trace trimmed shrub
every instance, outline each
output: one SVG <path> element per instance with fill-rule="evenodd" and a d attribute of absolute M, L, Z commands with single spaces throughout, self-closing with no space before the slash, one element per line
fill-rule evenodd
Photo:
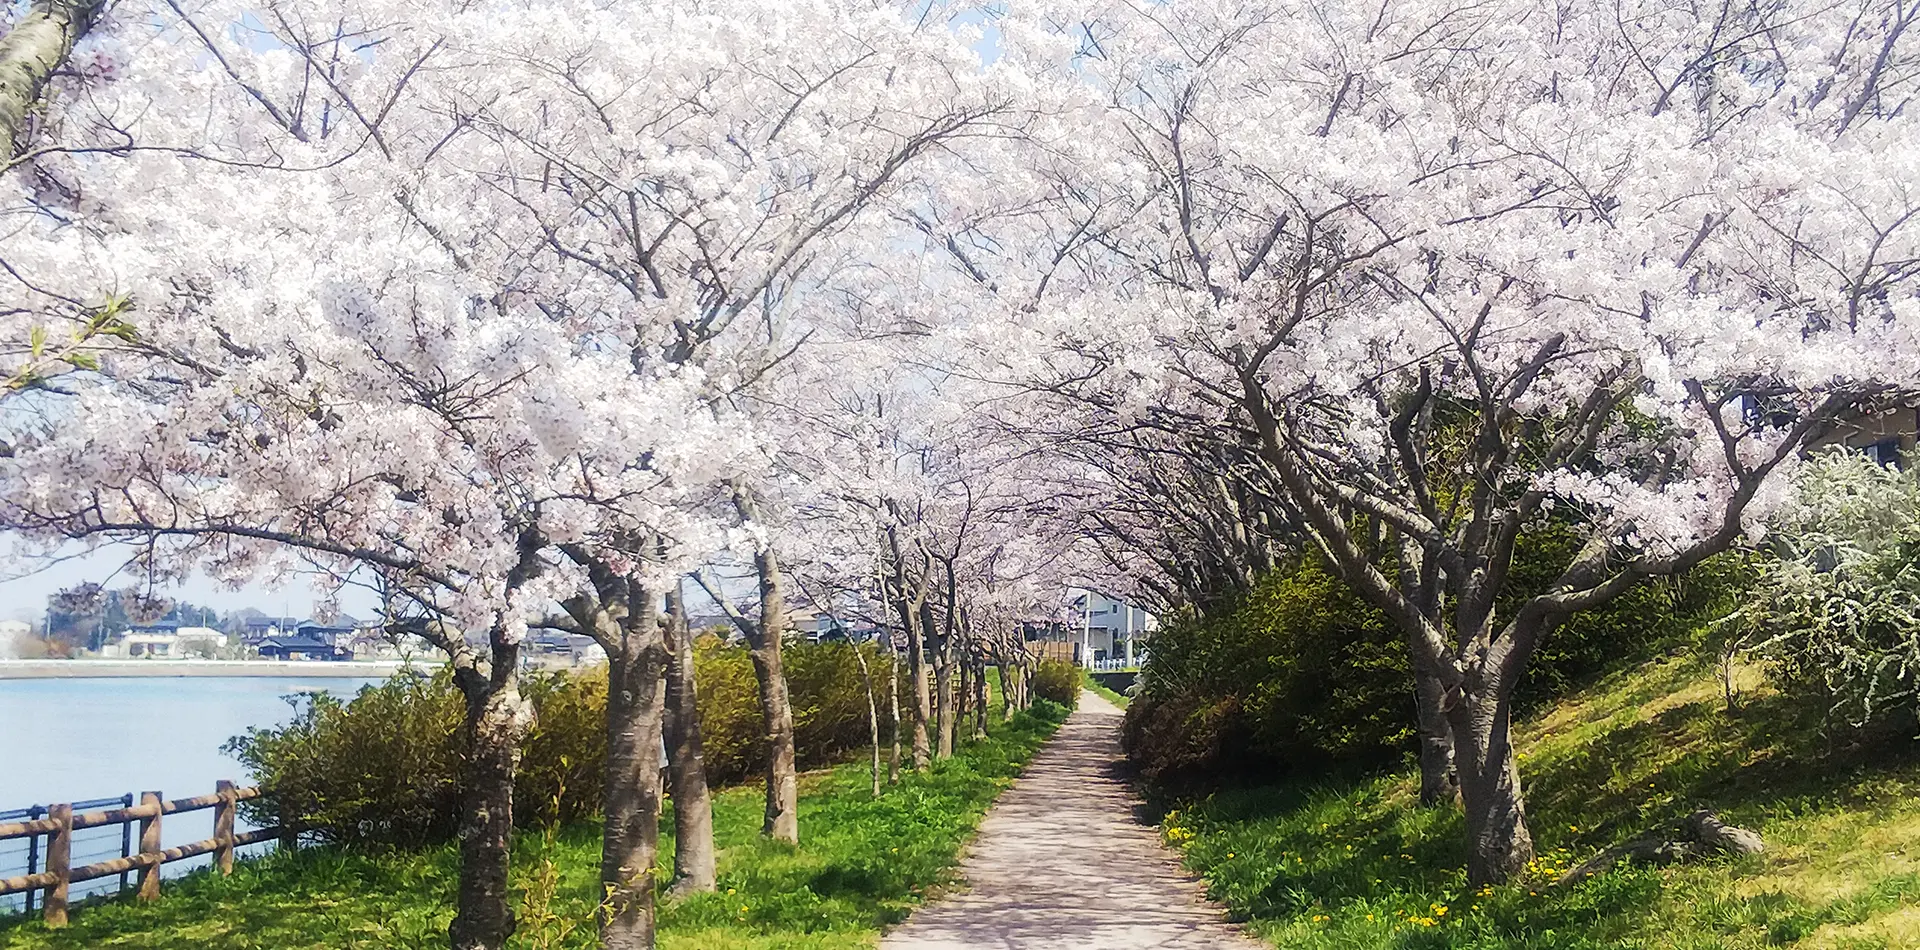
<path fill-rule="evenodd" d="M 1070 710 L 1076 705 L 1083 682 L 1083 671 L 1070 661 L 1048 658 L 1040 660 L 1035 666 L 1032 675 L 1031 688 L 1035 697 L 1048 700 Z"/>

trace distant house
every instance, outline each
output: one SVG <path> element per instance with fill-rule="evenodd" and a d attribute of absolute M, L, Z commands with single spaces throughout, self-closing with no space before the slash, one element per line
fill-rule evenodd
<path fill-rule="evenodd" d="M 226 634 L 214 627 L 196 626 L 179 626 L 174 632 L 176 639 L 176 652 L 186 652 L 205 653 L 217 651 L 226 645 Z"/>
<path fill-rule="evenodd" d="M 116 655 L 131 658 L 166 658 L 178 655 L 177 650 L 179 625 L 171 622 L 161 622 L 134 625 L 120 638 L 113 651 Z"/>
<path fill-rule="evenodd" d="M 1831 430 L 1808 443 L 1809 452 L 1836 446 L 1863 453 L 1883 466 L 1904 467 L 1916 449 L 1916 433 L 1920 433 L 1920 409 L 1907 406 L 1892 406 L 1880 410 L 1849 413 L 1837 419 Z"/>
<path fill-rule="evenodd" d="M 245 619 L 241 634 L 243 643 L 254 647 L 266 639 L 293 633 L 298 622 L 295 618 L 287 617 L 256 616 Z"/>
<path fill-rule="evenodd" d="M 314 661 L 336 661 L 353 659 L 353 654 L 350 649 L 336 646 L 330 642 L 306 635 L 292 634 L 264 638 L 255 646 L 262 659 Z"/>
<path fill-rule="evenodd" d="M 819 642 L 840 640 L 858 642 L 876 641 L 882 634 L 874 623 L 861 618 L 835 615 L 818 611 L 814 616 L 810 629 L 803 626 L 802 630 L 812 641 Z"/>
<path fill-rule="evenodd" d="M 1143 654 L 1138 648 L 1139 639 L 1155 628 L 1155 618 L 1143 609 L 1097 591 L 1071 590 L 1070 611 L 1077 621 L 1078 630 L 1069 629 L 1069 635 L 1076 639 L 1073 660 L 1088 668 L 1131 666 L 1137 663 Z"/>
<path fill-rule="evenodd" d="M 555 631 L 543 631 L 530 634 L 523 642 L 523 656 L 535 663 L 543 662 L 549 665 L 580 665 L 605 659 L 605 651 L 591 637 Z"/>

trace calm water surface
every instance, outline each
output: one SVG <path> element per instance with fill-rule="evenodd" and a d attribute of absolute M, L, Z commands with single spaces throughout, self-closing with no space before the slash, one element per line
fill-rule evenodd
<path fill-rule="evenodd" d="M 348 696 L 372 680 L 326 678 L 154 677 L 138 678 L 0 680 L 0 810 L 50 803 L 111 797 L 155 789 L 170 799 L 212 793 L 219 778 L 251 785 L 251 776 L 220 747 L 250 727 L 283 724 L 293 714 L 287 696 L 318 690 Z M 162 824 L 164 844 L 169 847 L 211 835 L 211 810 L 167 817 Z M 74 864 L 120 854 L 120 831 L 115 827 L 75 833 Z M 0 842 L 0 878 L 19 873 L 25 858 L 21 841 Z M 205 860 L 166 865 L 169 876 Z M 0 914 L 17 907 L 17 897 L 0 899 Z M 102 886 L 118 886 L 111 878 Z"/>

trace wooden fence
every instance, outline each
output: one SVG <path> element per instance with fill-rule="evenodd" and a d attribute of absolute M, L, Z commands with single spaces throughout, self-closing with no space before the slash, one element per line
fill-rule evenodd
<path fill-rule="evenodd" d="M 67 924 L 70 885 L 111 876 L 137 873 L 137 896 L 144 901 L 159 897 L 161 865 L 210 853 L 220 875 L 231 874 L 236 848 L 284 837 L 282 828 L 266 828 L 243 833 L 235 833 L 237 803 L 260 796 L 258 787 L 240 788 L 222 779 L 213 794 L 164 801 L 158 792 L 142 792 L 139 803 L 101 810 L 76 812 L 72 803 L 47 806 L 44 817 L 0 824 L 0 840 L 28 838 L 28 874 L 0 879 L 0 895 L 26 893 L 30 911 L 33 893 L 39 891 L 44 922 L 52 928 Z M 79 867 L 70 866 L 74 831 L 113 825 L 123 825 L 122 856 Z M 207 810 L 214 810 L 214 837 L 170 848 L 161 847 L 162 819 L 165 815 Z M 137 829 L 138 852 L 133 850 L 133 830 Z M 34 869 L 44 854 L 43 870 Z"/>

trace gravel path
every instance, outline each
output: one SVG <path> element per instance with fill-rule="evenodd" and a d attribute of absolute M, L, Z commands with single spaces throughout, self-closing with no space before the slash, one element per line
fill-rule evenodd
<path fill-rule="evenodd" d="M 1261 947 L 1224 922 L 1218 908 L 1204 901 L 1200 887 L 1184 874 L 1172 853 L 1161 847 L 1156 831 L 1135 818 L 1136 799 L 1118 774 L 1120 709 L 1091 692 L 1082 692 L 1079 707 L 1036 757 L 1021 778 L 991 808 L 960 869 L 970 889 L 917 911 L 905 924 L 882 939 L 881 950 L 956 950 L 963 947 L 1009 950 L 1253 950 Z"/>

